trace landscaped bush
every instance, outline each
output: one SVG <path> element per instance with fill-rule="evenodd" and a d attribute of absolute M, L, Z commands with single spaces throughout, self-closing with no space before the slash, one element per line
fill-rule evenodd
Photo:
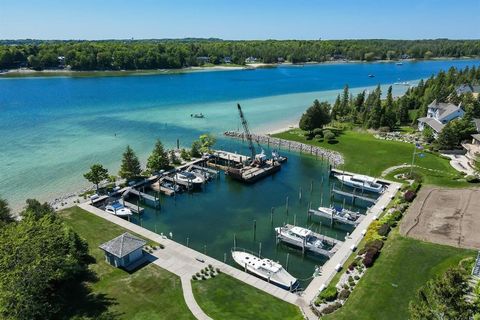
<path fill-rule="evenodd" d="M 358 263 L 355 259 L 348 267 L 349 270 L 353 271 L 358 264 Z"/>
<path fill-rule="evenodd" d="M 354 278 L 355 280 L 359 280 L 361 278 L 357 275 L 355 275 Z"/>
<path fill-rule="evenodd" d="M 311 140 L 313 138 L 313 134 L 309 132 L 305 132 L 304 135 L 304 136 L 306 139 L 307 140 Z"/>
<path fill-rule="evenodd" d="M 196 275 L 192 275 L 192 280 L 195 280 L 193 281 L 197 280 L 197 279 Z"/>
<path fill-rule="evenodd" d="M 348 290 L 342 290 L 339 295 L 338 298 L 342 300 L 346 300 L 349 296 L 350 295 L 350 291 Z"/>
<path fill-rule="evenodd" d="M 375 239 L 375 240 L 370 241 L 365 244 L 365 248 L 367 251 L 372 248 L 377 249 L 375 250 L 380 251 L 382 249 L 383 245 L 384 244 L 382 240 Z"/>
<path fill-rule="evenodd" d="M 384 237 L 387 236 L 390 230 L 390 225 L 387 223 L 383 223 L 385 224 L 381 225 L 377 232 L 378 232 L 379 235 Z"/>
<path fill-rule="evenodd" d="M 415 192 L 411 190 L 407 190 L 404 195 L 404 199 L 409 202 L 412 202 L 416 196 L 416 193 Z"/>
<path fill-rule="evenodd" d="M 326 307 L 322 310 L 322 314 L 329 314 L 335 311 L 341 307 L 342 305 L 339 303 L 335 303 Z"/>
<path fill-rule="evenodd" d="M 363 260 L 363 262 L 364 266 L 368 268 L 371 267 L 378 256 L 379 254 L 379 250 L 375 247 L 371 247 L 369 248 L 368 248 Z"/>
<path fill-rule="evenodd" d="M 465 177 L 465 180 L 470 183 L 476 183 L 480 181 L 480 180 L 477 176 L 471 175 L 469 175 Z"/>
<path fill-rule="evenodd" d="M 323 137 L 323 130 L 320 128 L 315 128 L 313 131 L 313 135 Z"/>
<path fill-rule="evenodd" d="M 319 135 L 315 135 L 315 140 L 319 142 L 323 141 L 323 136 Z"/>
<path fill-rule="evenodd" d="M 331 141 L 335 139 L 335 134 L 330 130 L 324 130 L 323 133 L 324 138 L 327 140 Z"/>
<path fill-rule="evenodd" d="M 328 287 L 320 293 L 319 298 L 324 301 L 333 301 L 337 298 L 338 294 L 336 287 Z"/>

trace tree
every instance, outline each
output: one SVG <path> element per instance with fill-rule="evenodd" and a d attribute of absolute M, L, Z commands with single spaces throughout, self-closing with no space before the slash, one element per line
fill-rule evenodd
<path fill-rule="evenodd" d="M 152 152 L 147 161 L 147 169 L 151 172 L 158 172 L 163 169 L 167 169 L 169 168 L 169 164 L 168 153 L 166 152 L 162 143 L 158 138 L 155 145 L 155 146 Z"/>
<path fill-rule="evenodd" d="M 137 156 L 136 155 L 129 145 L 128 145 L 125 152 L 123 153 L 123 157 L 119 173 L 120 177 L 130 180 L 140 175 L 141 171 L 140 163 Z"/>
<path fill-rule="evenodd" d="M 98 192 L 99 187 L 99 183 L 104 180 L 109 178 L 108 171 L 108 169 L 104 168 L 102 165 L 97 163 L 98 164 L 94 164 L 90 167 L 90 171 L 84 174 L 84 178 L 88 180 L 90 182 L 94 184 L 95 184 L 97 192 Z"/>
<path fill-rule="evenodd" d="M 433 129 L 429 126 L 425 126 L 424 130 L 422 132 L 422 136 L 424 140 L 428 143 L 430 143 L 434 140 L 434 136 Z"/>
<path fill-rule="evenodd" d="M 474 313 L 474 306 L 466 301 L 465 298 L 470 289 L 467 281 L 467 277 L 465 271 L 458 268 L 453 268 L 447 270 L 443 275 L 427 282 L 427 284 L 418 290 L 416 299 L 412 300 L 409 305 L 410 315 L 410 319 L 415 320 L 434 320 L 438 319 L 449 320 L 470 320 Z"/>
<path fill-rule="evenodd" d="M 200 152 L 204 154 L 207 153 L 211 153 L 211 149 L 216 142 L 216 138 L 209 134 L 204 134 L 200 136 L 199 139 L 201 145 L 200 150 Z"/>
<path fill-rule="evenodd" d="M 14 221 L 13 217 L 11 216 L 11 212 L 7 201 L 1 198 L 0 199 L 0 227 L 1 229 L 2 225 L 10 223 Z"/>
<path fill-rule="evenodd" d="M 312 106 L 310 106 L 302 116 L 300 120 L 299 126 L 302 130 L 312 132 L 316 128 L 322 128 L 326 124 L 327 124 L 331 121 L 330 114 L 330 106 L 327 101 L 321 103 L 317 100 L 315 100 Z"/>
<path fill-rule="evenodd" d="M 66 305 L 63 296 L 69 284 L 87 270 L 88 245 L 77 234 L 63 224 L 60 218 L 51 211 L 38 219 L 33 215 L 26 215 L 19 223 L 11 223 L 0 231 L 0 294 L 0 319 L 22 320 L 59 319 L 64 315 L 63 309 Z"/>
<path fill-rule="evenodd" d="M 38 220 L 44 216 L 49 214 L 54 213 L 54 209 L 48 203 L 44 202 L 43 204 L 38 201 L 39 200 L 33 199 L 27 199 L 25 208 L 23 210 L 20 215 L 23 217 L 30 217 L 36 220 Z"/>
<path fill-rule="evenodd" d="M 193 142 L 190 151 L 190 153 L 192 157 L 196 157 L 197 158 L 202 156 L 200 155 L 202 155 L 200 151 L 201 145 L 200 141 L 197 140 Z"/>
<path fill-rule="evenodd" d="M 437 144 L 439 149 L 453 149 L 458 147 L 462 141 L 469 138 L 476 130 L 475 126 L 471 118 L 465 115 L 463 118 L 450 121 L 442 130 L 439 134 L 437 140 Z"/>

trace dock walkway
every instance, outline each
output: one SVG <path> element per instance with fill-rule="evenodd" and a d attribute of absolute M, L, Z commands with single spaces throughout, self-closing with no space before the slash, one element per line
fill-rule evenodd
<path fill-rule="evenodd" d="M 321 275 L 313 279 L 309 286 L 305 289 L 303 297 L 307 303 L 313 301 L 319 292 L 328 285 L 337 272 L 337 266 L 342 266 L 352 253 L 351 247 L 357 247 L 363 237 L 363 233 L 374 219 L 380 215 L 399 189 L 401 185 L 400 183 L 390 182 L 390 184 L 374 205 L 367 212 L 366 216 L 345 241 L 333 257 L 326 262 L 322 267 Z"/>

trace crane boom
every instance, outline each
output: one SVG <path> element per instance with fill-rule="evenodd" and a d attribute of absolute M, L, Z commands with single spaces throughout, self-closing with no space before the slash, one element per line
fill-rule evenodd
<path fill-rule="evenodd" d="M 252 136 L 249 130 L 248 125 L 246 118 L 245 118 L 242 110 L 240 104 L 237 104 L 237 106 L 241 120 L 244 130 L 245 135 L 248 142 L 248 144 L 251 154 L 251 160 L 252 162 L 255 161 L 255 157 L 256 153 L 252 139 Z"/>

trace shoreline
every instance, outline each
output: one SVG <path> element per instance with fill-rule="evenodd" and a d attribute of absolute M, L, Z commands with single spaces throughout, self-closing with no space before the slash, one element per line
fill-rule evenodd
<path fill-rule="evenodd" d="M 59 69 L 47 69 L 38 71 L 26 67 L 6 70 L 0 70 L 0 79 L 48 77 L 86 77 L 143 76 L 169 74 L 175 74 L 199 72 L 237 71 L 242 70 L 252 70 L 264 68 L 275 68 L 283 66 L 298 67 L 320 65 L 353 64 L 397 63 L 402 62 L 410 63 L 415 62 L 438 61 L 450 61 L 475 60 L 480 58 L 480 57 L 462 57 L 458 58 L 446 57 L 436 57 L 428 59 L 412 59 L 390 60 L 376 60 L 372 61 L 356 60 L 334 60 L 319 62 L 308 62 L 295 64 L 290 62 L 278 63 L 254 63 L 243 65 L 223 65 L 201 66 L 188 67 L 173 69 L 150 69 L 128 70 L 81 70 Z"/>

